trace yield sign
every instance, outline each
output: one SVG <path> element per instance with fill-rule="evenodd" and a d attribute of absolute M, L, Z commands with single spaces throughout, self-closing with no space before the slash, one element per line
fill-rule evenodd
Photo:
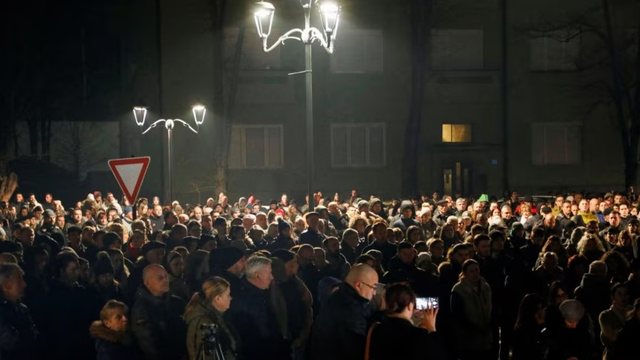
<path fill-rule="evenodd" d="M 121 189 L 129 202 L 129 203 L 133 205 L 139 193 L 140 188 L 146 173 L 150 162 L 150 157 L 146 156 L 147 157 L 139 157 L 108 160 L 108 164 Z"/>

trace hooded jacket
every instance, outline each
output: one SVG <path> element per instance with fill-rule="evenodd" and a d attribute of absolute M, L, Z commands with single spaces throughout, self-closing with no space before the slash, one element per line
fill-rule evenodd
<path fill-rule="evenodd" d="M 236 351 L 236 341 L 231 331 L 223 319 L 222 314 L 200 300 L 192 310 L 185 314 L 184 318 L 187 324 L 187 330 L 186 343 L 189 359 L 195 360 L 199 358 L 200 352 L 202 348 L 203 340 L 207 335 L 200 327 L 205 324 L 214 324 L 216 329 L 215 333 L 216 339 L 220 344 L 226 360 L 234 360 L 237 358 Z"/>
<path fill-rule="evenodd" d="M 133 351 L 131 334 L 127 332 L 118 332 L 108 328 L 100 321 L 94 321 L 89 328 L 90 335 L 95 339 L 96 357 L 97 360 L 125 360 L 134 359 L 134 351 Z"/>

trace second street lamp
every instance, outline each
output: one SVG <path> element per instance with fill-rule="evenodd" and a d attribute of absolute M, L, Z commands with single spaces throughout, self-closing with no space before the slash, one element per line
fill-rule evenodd
<path fill-rule="evenodd" d="M 182 125 L 192 131 L 193 133 L 198 134 L 198 129 L 204 122 L 206 112 L 206 108 L 202 105 L 196 105 L 192 107 L 192 114 L 197 128 L 195 128 L 185 121 L 177 118 L 173 119 L 159 119 L 152 123 L 145 129 L 144 128 L 148 112 L 146 107 L 137 106 L 133 108 L 134 119 L 137 125 L 143 129 L 142 134 L 145 134 L 160 124 L 164 124 L 164 126 L 167 131 L 167 173 L 164 177 L 165 181 L 164 182 L 165 186 L 163 195 L 166 203 L 173 201 L 173 191 L 172 187 L 173 177 L 173 168 L 172 159 L 173 155 L 172 140 L 172 133 L 176 123 Z"/>
<path fill-rule="evenodd" d="M 312 66 L 312 44 L 317 41 L 329 54 L 333 53 L 335 40 L 339 23 L 340 9 L 338 5 L 332 2 L 323 2 L 319 7 L 322 23 L 322 31 L 310 24 L 311 11 L 318 0 L 299 0 L 304 12 L 304 28 L 294 28 L 287 31 L 282 35 L 269 47 L 268 41 L 271 31 L 275 12 L 275 8 L 272 3 L 261 1 L 256 4 L 254 15 L 258 35 L 262 40 L 264 52 L 270 52 L 280 45 L 291 39 L 302 42 L 305 46 L 305 71 L 288 74 L 290 75 L 305 73 L 306 104 L 306 116 L 307 184 L 307 191 L 309 210 L 313 210 L 314 203 L 313 190 L 314 165 L 313 120 Z"/>

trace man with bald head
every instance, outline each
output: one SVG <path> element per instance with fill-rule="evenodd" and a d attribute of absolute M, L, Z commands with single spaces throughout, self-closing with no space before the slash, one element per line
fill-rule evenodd
<path fill-rule="evenodd" d="M 132 323 L 132 330 L 138 344 L 146 359 L 180 359 L 186 354 L 185 342 L 186 334 L 186 326 L 181 316 L 185 307 L 185 303 L 179 297 L 169 294 L 169 280 L 167 272 L 162 265 L 152 264 L 145 267 L 143 271 L 143 285 L 138 289 L 131 315 Z"/>
<path fill-rule="evenodd" d="M 347 275 L 344 283 L 340 284 L 338 290 L 331 294 L 326 303 L 320 310 L 312 331 L 311 352 L 314 359 L 363 359 L 367 331 L 372 311 L 370 301 L 374 297 L 379 279 L 375 269 L 365 264 L 357 264 L 352 267 Z"/>

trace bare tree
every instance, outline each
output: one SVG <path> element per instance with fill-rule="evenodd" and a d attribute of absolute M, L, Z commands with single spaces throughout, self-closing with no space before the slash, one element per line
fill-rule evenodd
<path fill-rule="evenodd" d="M 228 192 L 228 157 L 231 133 L 231 125 L 235 112 L 237 87 L 246 27 L 246 21 L 240 22 L 232 53 L 227 56 L 225 46 L 225 29 L 230 25 L 228 21 L 229 15 L 229 0 L 210 0 L 210 15 L 213 34 L 213 107 L 215 143 L 214 148 L 214 172 L 213 177 L 215 189 L 215 193 Z M 247 9 L 247 0 L 233 1 L 234 5 L 239 7 L 240 11 Z"/>
<path fill-rule="evenodd" d="M 418 194 L 418 160 L 421 124 L 423 116 L 426 75 L 428 67 L 427 60 L 427 44 L 429 43 L 433 5 L 433 0 L 411 0 L 410 7 L 411 53 L 411 93 L 409 118 L 405 127 L 404 146 L 404 154 L 402 164 L 402 192 L 404 196 L 412 196 Z"/>
<path fill-rule="evenodd" d="M 640 137 L 640 93 L 637 89 L 640 73 L 640 15 L 636 1 L 621 1 L 601 0 L 599 4 L 588 8 L 580 14 L 567 14 L 554 19 L 536 23 L 525 30 L 533 37 L 546 36 L 562 42 L 572 41 L 574 36 L 585 36 L 595 40 L 591 46 L 586 45 L 575 60 L 576 69 L 584 73 L 583 81 L 577 86 L 589 103 L 587 107 L 588 113 L 599 106 L 606 106 L 612 109 L 612 119 L 618 131 L 624 159 L 624 182 L 626 187 L 635 186 L 637 182 L 638 156 Z M 621 16 L 631 14 L 635 23 L 630 23 Z"/>

